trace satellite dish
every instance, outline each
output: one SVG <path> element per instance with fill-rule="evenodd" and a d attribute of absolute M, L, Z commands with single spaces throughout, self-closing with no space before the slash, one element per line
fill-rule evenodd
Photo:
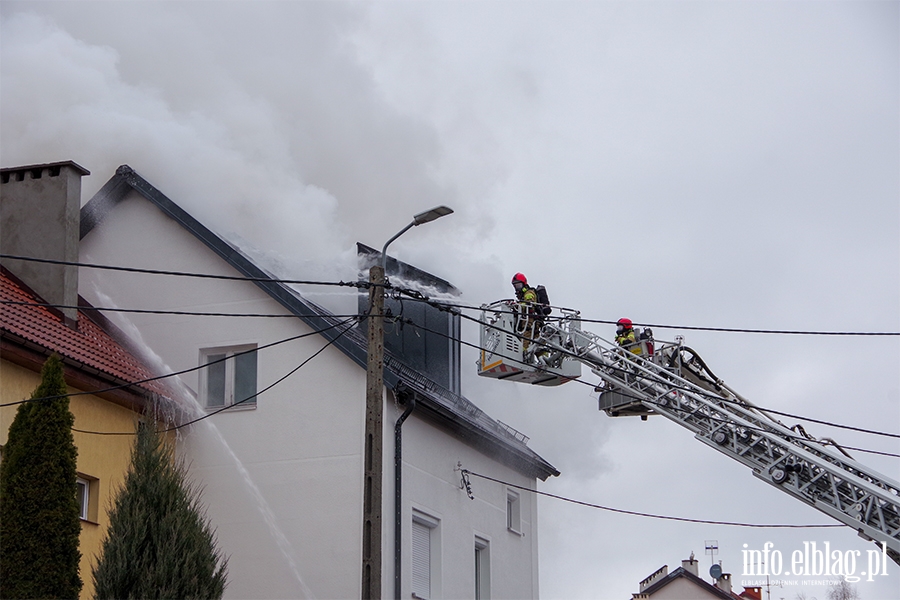
<path fill-rule="evenodd" d="M 722 569 L 721 565 L 717 564 L 713 564 L 709 570 L 710 575 L 715 579 L 719 579 L 722 574 Z"/>

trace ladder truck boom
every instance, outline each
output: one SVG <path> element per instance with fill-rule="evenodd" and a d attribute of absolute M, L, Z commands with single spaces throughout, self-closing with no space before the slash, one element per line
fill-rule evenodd
<path fill-rule="evenodd" d="M 807 434 L 801 426 L 788 427 L 751 403 L 717 378 L 695 351 L 685 345 L 680 337 L 675 342 L 640 341 L 641 353 L 636 354 L 581 328 L 579 312 L 560 308 L 561 317 L 545 317 L 540 320 L 527 313 L 527 307 L 509 300 L 482 306 L 479 375 L 546 386 L 560 385 L 580 377 L 583 364 L 601 379 L 599 405 L 609 416 L 662 416 L 692 431 L 698 440 L 749 467 L 758 478 L 856 530 L 861 537 L 875 542 L 900 566 L 900 483 L 854 460 L 831 439 L 819 440 Z"/>

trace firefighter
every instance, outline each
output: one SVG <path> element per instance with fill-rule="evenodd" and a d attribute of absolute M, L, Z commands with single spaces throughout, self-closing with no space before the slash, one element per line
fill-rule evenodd
<path fill-rule="evenodd" d="M 532 304 L 537 302 L 537 294 L 534 288 L 530 287 L 524 274 L 520 273 L 516 273 L 513 277 L 511 282 L 515 290 L 516 297 L 519 302 Z"/>
<path fill-rule="evenodd" d="M 622 318 L 617 321 L 616 340 L 617 344 L 621 347 L 628 350 L 634 354 L 639 355 L 642 353 L 641 346 L 637 338 L 634 330 L 632 321 L 627 318 Z"/>
<path fill-rule="evenodd" d="M 535 304 L 537 303 L 538 297 L 535 289 L 530 287 L 524 274 L 520 273 L 516 273 L 513 277 L 511 282 L 515 290 L 516 298 L 519 302 L 516 328 L 516 332 L 522 336 L 523 353 L 528 347 L 532 338 L 534 338 L 536 321 L 535 316 Z"/>

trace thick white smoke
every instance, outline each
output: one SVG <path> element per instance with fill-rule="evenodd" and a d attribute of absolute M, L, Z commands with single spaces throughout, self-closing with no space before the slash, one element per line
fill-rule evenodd
<path fill-rule="evenodd" d="M 402 116 L 384 102 L 370 74 L 358 64 L 344 32 L 361 16 L 356 8 L 322 3 L 234 4 L 208 18 L 213 5 L 194 3 L 170 5 L 164 17 L 152 4 L 105 5 L 102 23 L 70 6 L 45 6 L 40 15 L 29 11 L 30 6 L 4 2 L 2 24 L 2 162 L 4 166 L 73 159 L 93 172 L 83 185 L 85 201 L 111 176 L 118 165 L 126 162 L 190 212 L 219 232 L 232 233 L 289 261 L 352 264 L 355 240 L 377 245 L 407 223 L 411 215 L 438 204 L 453 204 L 453 193 L 435 177 L 442 157 L 434 130 L 419 120 Z M 264 39 L 245 44 L 249 29 L 266 32 Z"/>

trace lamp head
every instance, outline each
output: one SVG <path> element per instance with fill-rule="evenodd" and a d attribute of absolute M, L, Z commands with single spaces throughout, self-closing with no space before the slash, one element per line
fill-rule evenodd
<path fill-rule="evenodd" d="M 451 208 L 442 205 L 418 214 L 414 216 L 413 223 L 417 226 L 437 219 L 443 216 L 445 216 L 454 212 Z"/>

